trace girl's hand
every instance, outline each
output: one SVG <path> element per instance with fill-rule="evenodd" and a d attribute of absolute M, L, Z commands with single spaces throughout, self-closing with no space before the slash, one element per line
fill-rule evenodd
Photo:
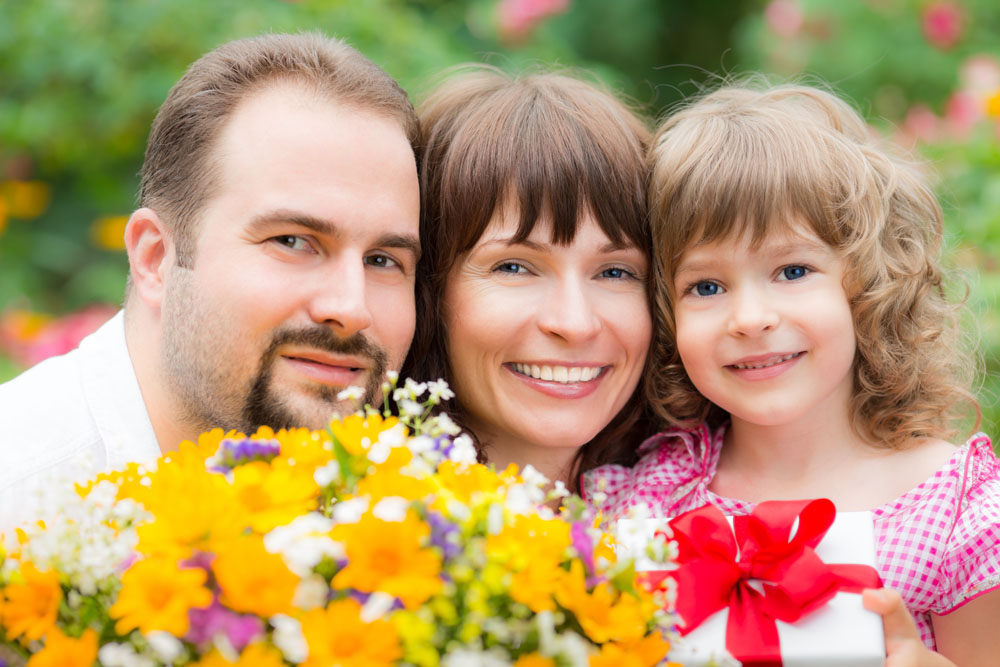
<path fill-rule="evenodd" d="M 868 589 L 862 592 L 862 600 L 865 608 L 882 616 L 887 657 L 884 667 L 956 667 L 954 663 L 943 656 L 927 648 L 920 639 L 914 620 L 904 605 L 898 592 L 888 589 Z"/>

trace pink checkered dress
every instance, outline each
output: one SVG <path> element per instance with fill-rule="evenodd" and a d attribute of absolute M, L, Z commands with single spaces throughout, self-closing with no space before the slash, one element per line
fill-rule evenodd
<path fill-rule="evenodd" d="M 898 590 L 915 618 L 924 643 L 933 650 L 935 643 L 929 614 L 947 614 L 981 594 L 1000 587 L 1000 463 L 994 455 L 988 437 L 979 433 L 961 446 L 933 476 L 900 497 L 873 510 L 877 555 L 877 568 L 886 586 Z M 695 431 L 669 431 L 650 438 L 640 446 L 640 461 L 632 468 L 613 465 L 599 467 L 584 475 L 583 496 L 612 521 L 625 515 L 630 507 L 645 504 L 658 516 L 671 516 L 712 503 L 730 515 L 750 514 L 754 504 L 715 495 L 707 488 L 715 474 L 725 428 L 710 433 L 705 426 Z"/>

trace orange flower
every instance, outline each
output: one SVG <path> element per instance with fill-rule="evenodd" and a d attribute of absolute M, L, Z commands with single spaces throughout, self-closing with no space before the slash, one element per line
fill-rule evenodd
<path fill-rule="evenodd" d="M 91 667 L 97 658 L 98 650 L 98 636 L 96 631 L 91 628 L 86 629 L 79 639 L 66 636 L 57 627 L 53 627 L 46 636 L 44 648 L 29 658 L 27 662 L 27 667 Z"/>
<path fill-rule="evenodd" d="M 403 521 L 395 522 L 382 521 L 367 513 L 358 523 L 336 525 L 330 536 L 345 545 L 349 564 L 334 576 L 333 587 L 344 589 L 352 588 L 365 592 L 381 591 L 399 598 L 409 610 L 417 607 L 437 592 L 442 584 L 440 577 L 441 559 L 435 550 L 423 546 L 430 533 L 429 527 L 412 512 L 408 512 Z"/>
<path fill-rule="evenodd" d="M 13 180 L 3 183 L 0 190 L 6 202 L 8 214 L 12 217 L 24 219 L 31 219 L 39 217 L 48 207 L 51 197 L 51 186 L 45 182 L 37 181 L 28 181 Z"/>
<path fill-rule="evenodd" d="M 125 249 L 124 239 L 125 229 L 129 219 L 128 215 L 106 216 L 94 221 L 90 229 L 91 237 L 96 246 L 102 249 L 116 251 Z"/>
<path fill-rule="evenodd" d="M 389 620 L 376 620 L 367 624 L 360 619 L 361 605 L 352 598 L 332 602 L 326 609 L 315 609 L 304 614 L 301 620 L 302 633 L 308 645 L 308 656 L 302 667 L 327 667 L 334 664 L 340 667 L 376 667 L 380 665 L 393 665 L 403 656 L 396 629 Z"/>
<path fill-rule="evenodd" d="M 199 568 L 178 568 L 176 562 L 170 559 L 148 559 L 136 563 L 123 574 L 121 590 L 115 603 L 109 610 L 110 617 L 117 619 L 115 630 L 123 636 L 138 627 L 143 634 L 156 630 L 163 630 L 180 638 L 189 630 L 189 609 L 206 607 L 212 603 L 212 594 L 204 585 L 207 578 L 206 572 Z"/>
<path fill-rule="evenodd" d="M 25 581 L 9 584 L 4 590 L 6 602 L 3 606 L 2 625 L 6 627 L 8 637 L 15 638 L 22 636 L 30 640 L 38 640 L 54 626 L 62 596 L 58 575 L 55 571 L 40 572 L 33 564 L 26 561 L 19 570 Z"/>
<path fill-rule="evenodd" d="M 617 594 L 607 582 L 599 584 L 588 593 L 581 561 L 573 561 L 569 571 L 563 578 L 556 590 L 556 599 L 565 608 L 573 613 L 588 637 L 598 645 L 612 640 L 632 644 L 645 636 L 646 622 L 653 612 L 653 601 L 648 598 L 638 598 L 629 594 Z"/>
<path fill-rule="evenodd" d="M 259 460 L 233 468 L 233 486 L 238 502 L 246 513 L 251 529 L 263 535 L 278 526 L 287 524 L 295 518 L 316 508 L 320 489 L 314 480 L 312 469 L 304 465 L 290 463 L 286 460 L 275 460 L 272 465 Z"/>
<path fill-rule="evenodd" d="M 610 642 L 602 645 L 600 653 L 590 656 L 589 667 L 652 667 L 660 664 L 670 647 L 667 641 L 656 635 L 650 635 L 632 643 L 624 644 Z M 683 667 L 678 663 L 670 662 L 660 667 Z"/>
<path fill-rule="evenodd" d="M 264 617 L 290 612 L 299 578 L 287 568 L 281 556 L 267 551 L 260 537 L 250 536 L 232 542 L 219 552 L 211 568 L 222 591 L 221 602 L 236 611 L 257 614 Z"/>
<path fill-rule="evenodd" d="M 240 655 L 235 663 L 230 661 L 215 650 L 192 665 L 192 667 L 284 667 L 285 663 L 282 658 L 280 653 L 276 648 L 262 644 L 254 643 L 246 647 Z"/>
<path fill-rule="evenodd" d="M 553 659 L 543 656 L 538 653 L 533 653 L 528 655 L 520 657 L 514 664 L 513 667 L 556 667 L 556 663 Z"/>

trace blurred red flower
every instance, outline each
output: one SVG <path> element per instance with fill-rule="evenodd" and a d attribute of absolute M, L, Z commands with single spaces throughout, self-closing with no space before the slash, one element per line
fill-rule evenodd
<path fill-rule="evenodd" d="M 497 6 L 498 30 L 503 38 L 509 40 L 516 40 L 525 38 L 546 18 L 565 12 L 569 8 L 570 0 L 501 0 Z"/>
<path fill-rule="evenodd" d="M 110 319 L 118 311 L 116 307 L 103 304 L 96 304 L 59 318 L 55 318 L 23 310 L 10 310 L 0 314 L 0 350 L 22 366 L 29 367 L 49 357 L 63 354 L 77 347 L 80 341 Z"/>
<path fill-rule="evenodd" d="M 923 14 L 923 31 L 926 39 L 934 46 L 940 49 L 948 49 L 954 46 L 962 36 L 963 26 L 963 14 L 961 9 L 958 5 L 951 2 L 933 2 L 926 7 Z"/>

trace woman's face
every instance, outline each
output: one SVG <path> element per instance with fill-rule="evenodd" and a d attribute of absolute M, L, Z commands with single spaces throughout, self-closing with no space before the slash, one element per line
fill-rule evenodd
<path fill-rule="evenodd" d="M 474 247 L 460 259 L 449 275 L 445 291 L 445 319 L 454 391 L 467 412 L 468 426 L 487 447 L 488 458 L 500 468 L 511 462 L 524 466 L 529 463 L 550 476 L 563 479 L 577 450 L 601 431 L 624 406 L 640 379 L 650 342 L 652 325 L 646 289 L 649 262 L 638 247 L 615 247 L 588 212 L 580 221 L 574 241 L 568 247 L 551 243 L 551 223 L 543 216 L 525 242 L 513 243 L 519 212 L 510 206 L 504 214 L 496 216 Z"/>

